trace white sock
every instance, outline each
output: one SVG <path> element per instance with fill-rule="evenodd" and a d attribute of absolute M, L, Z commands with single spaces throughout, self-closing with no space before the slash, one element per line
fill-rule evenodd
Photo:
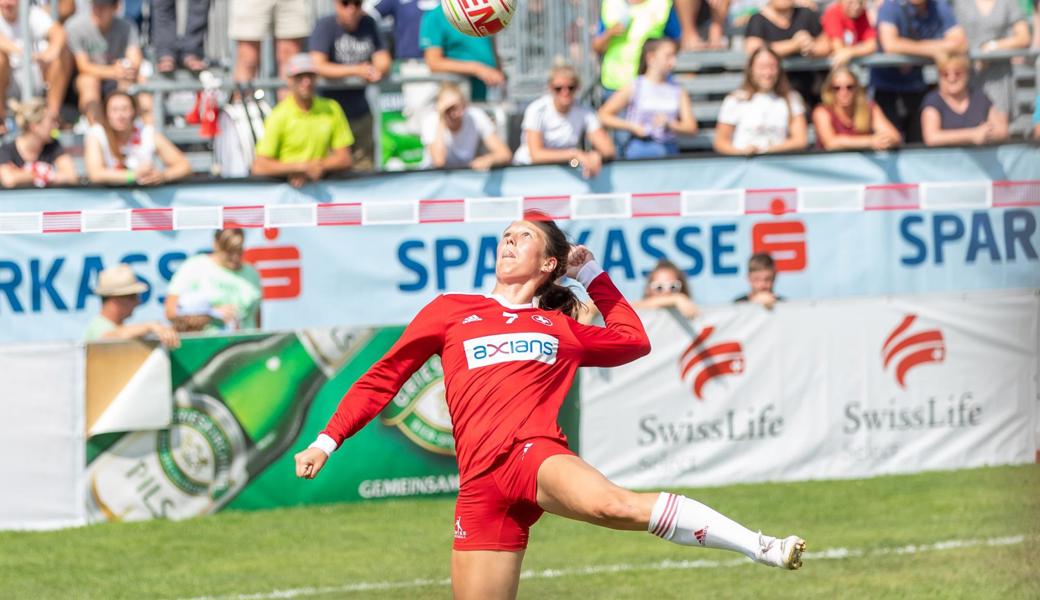
<path fill-rule="evenodd" d="M 743 554 L 754 560 L 760 547 L 759 534 L 748 529 L 711 508 L 695 500 L 683 496 L 662 492 L 656 502 L 652 511 L 647 532 L 677 544 L 691 546 L 698 546 L 735 551 Z"/>

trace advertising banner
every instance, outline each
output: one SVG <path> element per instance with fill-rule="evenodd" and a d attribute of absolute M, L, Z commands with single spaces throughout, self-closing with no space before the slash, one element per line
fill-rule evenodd
<path fill-rule="evenodd" d="M 3 386 L 0 396 L 0 478 L 3 482 L 3 490 L 0 494 L 0 529 L 51 529 L 82 525 L 86 518 L 83 478 L 84 450 L 84 370 L 82 345 L 74 343 L 0 345 L 0 380 Z"/>
<path fill-rule="evenodd" d="M 295 478 L 294 454 L 306 448 L 324 427 L 346 390 L 401 337 L 402 327 L 385 328 L 330 328 L 268 334 L 184 339 L 181 347 L 171 352 L 173 400 L 172 425 L 167 428 L 92 437 L 89 443 L 86 474 L 87 512 L 91 522 L 161 518 L 181 519 L 215 512 L 225 507 L 248 509 L 392 497 L 449 494 L 458 490 L 458 474 L 439 358 L 434 357 L 407 381 L 382 415 L 343 444 L 314 481 Z M 570 433 L 576 427 L 575 398 L 566 406 L 560 424 Z"/>
<path fill-rule="evenodd" d="M 768 251 L 779 262 L 778 292 L 791 299 L 818 299 L 897 294 L 1040 287 L 1040 206 L 968 210 L 896 210 L 857 212 L 622 218 L 560 221 L 574 242 L 587 244 L 620 288 L 629 298 L 640 296 L 645 275 L 660 258 L 669 258 L 687 272 L 698 304 L 725 304 L 746 291 L 746 260 L 754 252 Z M 390 325 L 405 322 L 440 292 L 488 292 L 493 285 L 496 245 L 506 222 L 488 222 L 247 230 L 245 259 L 258 268 L 265 288 L 261 322 L 269 329 L 296 329 L 306 327 Z M 130 322 L 163 319 L 163 303 L 169 279 L 187 257 L 212 248 L 212 230 L 3 236 L 0 252 L 0 342 L 79 338 L 101 304 L 93 290 L 100 269 L 121 262 L 129 264 L 149 287 Z"/>
<path fill-rule="evenodd" d="M 692 323 L 666 310 L 640 312 L 654 346 L 651 354 L 632 364 L 615 369 L 582 369 L 581 403 L 582 456 L 618 484 L 635 487 L 719 485 L 734 482 L 866 477 L 884 474 L 1033 462 L 1036 449 L 1040 298 L 1032 292 L 1021 292 L 839 301 L 779 303 L 772 312 L 754 304 L 710 310 Z"/>

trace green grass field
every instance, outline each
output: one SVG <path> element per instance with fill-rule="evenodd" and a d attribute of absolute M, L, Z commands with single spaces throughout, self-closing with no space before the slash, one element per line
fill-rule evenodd
<path fill-rule="evenodd" d="M 810 553 L 801 572 L 784 572 L 755 565 L 733 553 L 680 547 L 645 534 L 612 532 L 546 515 L 534 529 L 520 589 L 521 598 L 815 598 L 1040 598 L 1040 564 L 1035 547 L 1040 541 L 1040 466 L 1029 465 L 847 481 L 743 485 L 684 491 L 754 528 L 777 534 L 798 533 L 808 540 Z M 259 512 L 229 512 L 190 521 L 103 525 L 48 533 L 0 532 L 0 599 L 134 598 L 447 598 L 453 500 L 431 499 L 288 509 Z"/>

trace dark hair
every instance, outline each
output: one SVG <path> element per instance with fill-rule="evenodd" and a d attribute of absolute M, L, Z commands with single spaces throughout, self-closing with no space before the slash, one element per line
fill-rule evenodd
<path fill-rule="evenodd" d="M 126 158 L 123 154 L 115 134 L 108 121 L 107 112 L 110 102 L 117 97 L 124 97 L 128 99 L 136 116 L 138 113 L 138 106 L 135 98 L 125 91 L 117 90 L 105 96 L 103 104 L 103 126 L 108 142 L 110 154 L 117 159 L 118 167 L 124 167 Z"/>
<path fill-rule="evenodd" d="M 641 52 L 638 70 L 638 75 L 645 75 L 648 65 L 648 56 L 665 44 L 671 44 L 678 49 L 678 45 L 675 39 L 669 38 L 650 38 L 645 41 Z"/>
<path fill-rule="evenodd" d="M 545 235 L 546 241 L 545 253 L 547 257 L 556 257 L 556 266 L 545 281 L 537 289 L 534 294 L 539 297 L 539 307 L 546 310 L 558 310 L 563 313 L 574 318 L 581 303 L 569 288 L 560 285 L 555 282 L 566 273 L 571 244 L 564 233 L 548 215 L 539 211 L 525 211 L 523 220 L 534 225 Z"/>
<path fill-rule="evenodd" d="M 763 270 L 776 271 L 774 259 L 767 253 L 755 253 L 749 258 L 748 265 L 748 272 L 761 271 Z"/>
<path fill-rule="evenodd" d="M 687 280 L 686 273 L 675 264 L 667 259 L 660 259 L 647 276 L 647 280 L 644 289 L 644 299 L 649 289 L 650 282 L 656 272 L 666 270 L 671 271 L 675 276 L 677 281 L 681 283 L 680 293 L 688 297 L 692 297 Z"/>

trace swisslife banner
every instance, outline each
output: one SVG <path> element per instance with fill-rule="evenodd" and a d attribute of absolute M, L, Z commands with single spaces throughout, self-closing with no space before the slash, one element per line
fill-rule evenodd
<path fill-rule="evenodd" d="M 688 322 L 666 310 L 640 312 L 654 348 L 651 354 L 630 365 L 612 369 L 581 370 L 581 456 L 617 483 L 632 487 L 716 485 L 733 482 L 865 477 L 883 474 L 1033 462 L 1038 448 L 1037 423 L 1040 298 L 1032 291 L 819 302 L 780 302 L 772 312 L 754 304 L 707 311 L 703 318 Z"/>
<path fill-rule="evenodd" d="M 791 299 L 818 299 L 899 294 L 1040 287 L 1040 206 L 967 210 L 908 210 L 670 217 L 612 218 L 559 222 L 575 242 L 588 245 L 627 297 L 639 297 L 646 273 L 664 256 L 685 269 L 700 305 L 725 304 L 746 291 L 746 260 L 754 252 L 769 251 L 779 263 L 778 292 Z M 403 323 L 440 292 L 488 292 L 493 285 L 496 245 L 506 222 L 267 229 L 247 229 L 245 259 L 259 269 L 264 287 L 262 318 L 265 329 L 291 329 L 345 325 L 367 326 Z M 120 262 L 129 264 L 149 287 L 130 322 L 163 319 L 162 305 L 169 280 L 187 257 L 211 248 L 212 230 L 2 236 L 0 248 L 0 342 L 78 339 L 101 303 L 93 291 L 100 270 Z"/>

